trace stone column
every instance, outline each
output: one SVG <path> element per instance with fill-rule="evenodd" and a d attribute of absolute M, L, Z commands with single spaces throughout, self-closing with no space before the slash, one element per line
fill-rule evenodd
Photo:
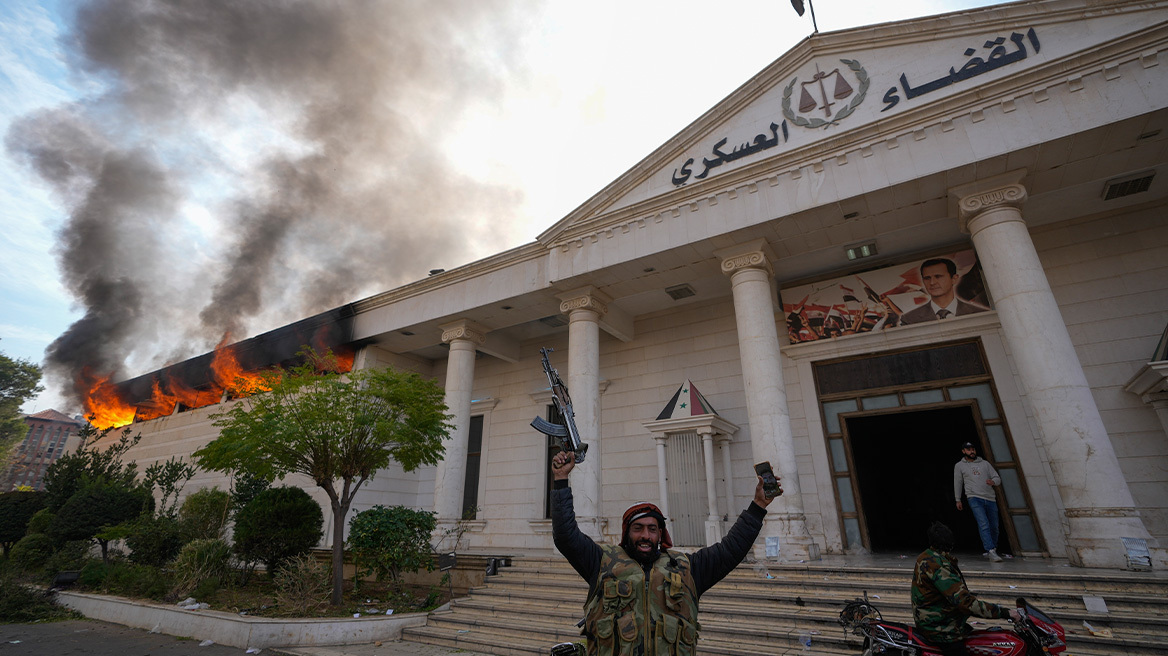
<path fill-rule="evenodd" d="M 486 331 L 466 320 L 443 325 L 442 341 L 450 346 L 446 375 L 445 402 L 451 415 L 453 426 L 443 459 L 437 466 L 434 497 L 434 506 L 440 530 L 453 524 L 462 518 L 462 508 L 467 456 L 476 353 L 476 347 L 484 342 Z"/>
<path fill-rule="evenodd" d="M 728 522 L 731 523 L 726 526 L 732 525 L 741 510 L 735 508 L 732 483 L 733 479 L 732 464 L 730 454 L 730 436 L 726 435 L 721 435 L 718 440 L 719 448 L 721 453 L 724 471 L 724 484 L 725 488 L 724 492 L 727 511 L 725 515 Z"/>
<path fill-rule="evenodd" d="M 775 298 L 771 284 L 773 273 L 767 254 L 764 239 L 714 252 L 721 260 L 721 269 L 731 280 L 750 431 L 753 462 L 769 461 L 782 484 L 784 495 L 772 500 L 761 535 L 755 546 L 756 557 L 765 558 L 766 538 L 778 539 L 780 561 L 814 560 L 819 558 L 819 548 L 807 531 L 784 384 L 775 312 Z M 753 471 L 737 474 L 749 480 L 752 490 L 757 479 Z"/>
<path fill-rule="evenodd" d="M 601 539 L 605 523 L 600 516 L 602 451 L 600 412 L 599 347 L 600 318 L 607 313 L 607 299 L 591 286 L 558 296 L 561 300 L 560 310 L 569 316 L 568 384 L 574 408 L 576 424 L 582 440 L 589 445 L 586 461 L 574 469 L 572 484 L 577 521 L 581 530 L 595 539 Z"/>
<path fill-rule="evenodd" d="M 659 505 L 665 517 L 670 519 L 668 497 L 666 454 L 666 448 L 667 436 L 663 434 L 654 435 L 654 440 L 656 444 L 657 461 L 658 465 Z"/>
<path fill-rule="evenodd" d="M 1076 566 L 1121 568 L 1126 566 L 1125 551 L 1119 537 L 1151 539 L 1138 514 L 1131 494 L 1020 209 L 1027 196 L 1021 181 L 1026 171 L 1018 171 L 950 190 L 958 200 L 961 229 L 971 235 L 987 285 L 1046 451 L 1054 478 L 1064 505 L 1069 559 Z"/>
<path fill-rule="evenodd" d="M 714 437 L 712 429 L 698 430 L 702 440 L 704 466 L 708 507 L 708 517 L 705 523 L 705 529 L 706 545 L 712 545 L 721 540 L 722 534 L 717 507 L 717 501 L 716 482 L 714 476 L 714 450 L 713 445 Z"/>

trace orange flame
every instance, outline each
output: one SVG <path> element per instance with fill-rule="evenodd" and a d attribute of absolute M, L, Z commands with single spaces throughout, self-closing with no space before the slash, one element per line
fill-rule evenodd
<path fill-rule="evenodd" d="M 91 418 L 91 424 L 100 429 L 122 426 L 132 422 L 135 415 L 135 407 L 120 397 L 117 387 L 111 383 L 109 376 L 101 377 L 95 374 L 86 366 L 79 375 L 79 384 L 88 390 L 83 399 L 84 415 Z"/>
<path fill-rule="evenodd" d="M 118 387 L 109 381 L 109 376 L 103 378 L 95 375 L 86 367 L 79 376 L 79 386 L 87 390 L 83 402 L 86 417 L 93 416 L 92 424 L 99 429 L 122 426 L 137 421 L 144 421 L 172 414 L 180 403 L 186 409 L 199 408 L 218 403 L 226 392 L 232 399 L 268 390 L 264 375 L 258 372 L 247 371 L 240 365 L 234 346 L 227 343 L 231 336 L 226 333 L 215 349 L 210 367 L 212 382 L 208 387 L 199 389 L 191 388 L 176 376 L 166 373 L 153 382 L 150 399 L 135 406 L 121 397 Z M 354 360 L 354 353 L 346 348 L 334 353 L 339 374 L 351 370 Z"/>
<path fill-rule="evenodd" d="M 228 332 L 216 347 L 215 354 L 211 364 L 212 374 L 216 385 L 221 391 L 226 390 L 232 397 L 246 396 L 261 391 L 266 391 L 270 389 L 265 385 L 263 376 L 258 373 L 244 371 L 239 363 L 233 348 L 225 343 L 231 338 Z"/>

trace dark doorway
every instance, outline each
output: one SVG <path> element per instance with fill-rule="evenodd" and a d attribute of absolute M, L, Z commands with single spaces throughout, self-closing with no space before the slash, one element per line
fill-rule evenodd
<path fill-rule="evenodd" d="M 952 528 L 957 538 L 956 553 L 980 555 L 983 551 L 975 521 L 967 503 L 962 511 L 957 511 L 953 497 L 953 466 L 961 457 L 960 446 L 967 441 L 977 444 L 979 454 L 984 454 L 971 407 L 960 407 L 902 412 L 845 419 L 855 467 L 855 475 L 872 553 L 917 553 L 925 548 L 926 529 L 933 520 L 940 520 Z M 1004 527 L 999 526 L 999 553 L 1011 553 Z"/>

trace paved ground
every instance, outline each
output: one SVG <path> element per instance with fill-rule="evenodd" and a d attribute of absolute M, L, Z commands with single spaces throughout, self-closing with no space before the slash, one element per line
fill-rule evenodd
<path fill-rule="evenodd" d="M 93 620 L 71 620 L 61 622 L 0 625 L 0 656 L 238 656 L 245 654 L 245 649 L 215 644 L 202 647 L 197 640 L 183 639 Z M 264 649 L 259 653 L 263 656 L 443 656 L 456 653 L 460 656 L 481 656 L 475 653 L 408 642 L 395 641 L 376 644 L 328 647 Z"/>

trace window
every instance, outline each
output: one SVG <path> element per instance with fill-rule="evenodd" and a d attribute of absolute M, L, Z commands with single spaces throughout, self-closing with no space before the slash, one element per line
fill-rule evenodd
<path fill-rule="evenodd" d="M 482 415 L 471 417 L 469 428 L 468 445 L 462 512 L 462 519 L 476 519 L 478 507 L 478 490 L 479 486 L 484 418 Z"/>

